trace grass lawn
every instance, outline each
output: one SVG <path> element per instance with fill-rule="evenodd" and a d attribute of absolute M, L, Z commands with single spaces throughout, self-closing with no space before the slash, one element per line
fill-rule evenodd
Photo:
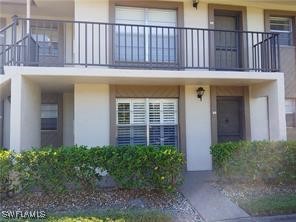
<path fill-rule="evenodd" d="M 172 217 L 161 212 L 142 210 L 144 211 L 136 210 L 129 210 L 127 211 L 113 211 L 81 213 L 71 213 L 55 214 L 49 215 L 46 219 L 46 221 L 51 222 L 138 222 L 136 221 L 143 222 L 168 222 L 172 221 Z M 40 222 L 45 220 L 35 220 L 37 219 L 27 220 L 20 219 L 18 220 L 12 220 L 4 219 L 0 217 L 0 221 L 29 221 Z"/>
<path fill-rule="evenodd" d="M 258 198 L 247 201 L 241 201 L 239 204 L 240 206 L 253 216 L 262 215 L 272 215 L 287 214 L 296 213 L 296 194 L 272 194 L 274 195 L 260 197 Z"/>

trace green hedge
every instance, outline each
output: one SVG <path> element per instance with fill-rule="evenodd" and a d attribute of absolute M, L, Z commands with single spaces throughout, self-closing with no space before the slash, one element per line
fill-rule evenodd
<path fill-rule="evenodd" d="M 8 151 L 4 149 L 0 148 L 0 199 L 2 195 L 1 194 L 9 195 L 9 191 L 10 193 L 14 188 L 12 179 L 13 175 L 10 174 L 12 174 L 13 164 L 13 159 L 14 157 L 11 152 Z"/>
<path fill-rule="evenodd" d="M 251 142 L 249 141 L 241 141 L 239 142 L 230 142 L 213 145 L 211 148 L 211 152 L 213 159 L 215 171 L 221 176 L 227 179 L 249 181 L 260 181 L 282 183 L 296 182 L 296 141 L 287 141 L 289 142 L 282 141 L 278 142 L 258 141 Z"/>
<path fill-rule="evenodd" d="M 97 183 L 101 178 L 101 172 L 106 170 L 109 174 L 117 183 L 119 187 L 133 189 L 156 189 L 166 191 L 174 191 L 181 182 L 181 178 L 184 161 L 183 155 L 173 147 L 165 146 L 158 147 L 150 146 L 136 146 L 114 147 L 111 146 L 88 148 L 84 146 L 74 146 L 72 147 L 61 147 L 59 148 L 45 147 L 38 149 L 34 149 L 17 154 L 7 151 L 0 151 L 0 166 L 5 166 L 3 172 L 3 177 L 11 179 L 12 172 L 16 174 L 20 185 L 23 190 L 28 191 L 37 188 L 41 189 L 46 192 L 62 192 L 72 187 L 86 189 L 95 189 Z"/>

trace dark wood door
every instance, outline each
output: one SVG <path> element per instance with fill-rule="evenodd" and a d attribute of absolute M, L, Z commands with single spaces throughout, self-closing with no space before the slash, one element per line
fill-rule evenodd
<path fill-rule="evenodd" d="M 227 12 L 215 12 L 215 29 L 220 30 L 215 32 L 215 68 L 223 70 L 231 70 L 241 68 L 241 61 L 240 38 L 240 33 L 234 31 L 241 29 L 240 24 L 240 14 L 227 14 Z"/>
<path fill-rule="evenodd" d="M 243 112 L 242 97 L 217 97 L 217 126 L 218 138 L 218 142 L 235 141 L 242 140 L 243 138 Z"/>

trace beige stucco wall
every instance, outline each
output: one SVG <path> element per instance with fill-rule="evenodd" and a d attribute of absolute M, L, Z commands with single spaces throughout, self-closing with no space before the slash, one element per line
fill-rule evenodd
<path fill-rule="evenodd" d="M 201 102 L 196 95 L 196 89 L 201 86 L 198 85 L 185 85 L 185 108 L 186 130 L 186 149 L 187 169 L 188 171 L 207 170 L 212 170 L 212 162 L 210 153 L 211 137 L 211 126 L 210 103 L 210 90 L 209 86 L 202 86 L 206 90 Z"/>
<path fill-rule="evenodd" d="M 264 96 L 260 97 L 254 97 L 250 98 L 250 104 L 251 108 L 250 112 L 250 119 L 251 123 L 250 124 L 252 128 L 251 129 L 251 139 L 254 140 L 269 140 L 270 138 L 269 122 L 269 118 L 268 109 L 269 111 L 268 104 L 268 98 L 267 96 Z"/>
<path fill-rule="evenodd" d="M 103 84 L 75 84 L 74 91 L 74 143 L 79 145 L 96 146 L 103 146 L 109 144 L 110 121 L 109 110 L 109 85 Z"/>
<path fill-rule="evenodd" d="M 64 93 L 63 96 L 63 145 L 68 146 L 74 145 L 74 125 L 73 127 L 74 119 L 74 94 L 72 93 Z"/>
<path fill-rule="evenodd" d="M 266 83 L 256 84 L 250 86 L 250 101 L 251 123 L 251 131 L 252 139 L 256 139 L 257 135 L 254 134 L 258 128 L 262 127 L 262 121 L 255 121 L 256 115 L 259 110 L 255 107 L 260 104 L 256 104 L 256 99 L 262 97 L 267 97 L 268 101 L 269 123 L 268 121 L 269 129 L 269 134 L 270 140 L 286 140 L 287 136 L 286 130 L 285 109 L 284 81 L 284 77 L 282 77 L 277 80 L 271 81 Z"/>
<path fill-rule="evenodd" d="M 184 14 L 183 19 L 184 27 L 205 28 L 209 28 L 209 22 L 214 26 L 214 21 L 209 21 L 209 7 L 208 9 L 209 4 L 227 4 L 240 6 L 244 6 L 246 9 L 246 29 L 250 31 L 265 31 L 264 26 L 264 7 L 271 8 L 264 5 L 249 4 L 245 2 L 237 3 L 230 3 L 226 1 L 201 1 L 196 9 L 192 7 L 192 1 L 187 0 L 179 2 L 183 2 Z M 98 25 L 94 25 L 94 41 L 92 37 L 91 25 L 87 26 L 88 32 L 87 37 L 85 36 L 85 27 L 83 24 L 80 28 L 80 38 L 75 38 L 74 45 L 75 56 L 74 61 L 80 63 L 84 63 L 85 61 L 97 63 L 106 64 L 112 56 L 109 48 L 111 36 L 108 35 L 112 32 L 111 26 L 107 26 L 107 32 L 105 32 L 105 26 L 101 24 L 100 41 L 98 41 L 99 37 L 98 32 Z M 193 37 L 193 41 L 191 38 L 191 30 L 188 30 L 186 36 L 183 32 L 183 39 L 187 38 L 187 43 L 189 48 L 187 56 L 185 57 L 187 61 L 183 61 L 189 66 L 200 66 L 209 67 L 209 39 L 212 39 L 211 34 L 212 33 L 194 30 Z M 77 0 L 75 2 L 75 20 L 99 22 L 110 22 L 109 17 L 109 0 L 103 0 L 99 1 L 87 0 L 85 1 Z M 251 34 L 249 34 L 249 51 L 251 52 L 253 45 L 261 41 L 261 39 L 251 38 Z M 249 61 L 251 65 L 253 60 L 252 53 L 249 53 Z M 78 34 L 78 26 L 76 26 L 74 31 L 77 36 Z M 85 39 L 87 38 L 87 46 L 86 48 Z M 92 52 L 92 47 L 97 49 Z M 98 59 L 100 52 L 100 62 Z M 106 41 L 105 35 L 108 37 Z M 78 42 L 80 39 L 80 45 Z"/>

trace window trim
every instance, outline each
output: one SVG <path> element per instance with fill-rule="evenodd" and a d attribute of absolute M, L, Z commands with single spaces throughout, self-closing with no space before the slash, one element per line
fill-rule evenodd
<path fill-rule="evenodd" d="M 164 1 L 166 2 L 156 0 L 144 1 L 121 0 L 120 0 L 109 0 L 109 22 L 111 23 L 115 23 L 115 14 L 116 6 L 131 7 L 151 8 L 160 9 L 172 9 L 176 10 L 177 18 L 176 17 L 177 24 L 176 22 L 176 27 L 184 27 L 184 3 L 182 2 L 178 2 Z M 109 44 L 109 58 L 108 58 L 111 64 L 116 64 L 115 56 L 113 55 L 114 51 L 113 41 L 110 41 Z M 178 63 L 181 67 L 183 63 L 184 65 L 184 59 L 182 55 L 182 58 L 178 58 L 177 64 Z M 180 54 L 184 55 L 184 47 L 181 47 L 180 52 Z M 112 35 L 112 31 L 110 28 L 110 36 Z"/>
<path fill-rule="evenodd" d="M 289 45 L 279 45 L 282 47 L 294 47 L 296 44 L 296 31 L 294 27 L 295 27 L 296 21 L 296 12 L 290 11 L 271 10 L 265 10 L 264 13 L 265 27 L 265 31 L 270 32 L 270 23 L 269 18 L 272 17 L 287 17 L 292 19 L 292 33 L 291 44 Z"/>

